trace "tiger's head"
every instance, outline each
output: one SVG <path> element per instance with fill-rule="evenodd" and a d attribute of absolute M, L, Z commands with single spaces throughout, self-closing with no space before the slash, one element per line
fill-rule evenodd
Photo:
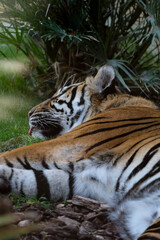
<path fill-rule="evenodd" d="M 61 135 L 69 131 L 73 128 L 77 126 L 86 121 L 103 110 L 103 102 L 107 95 L 112 93 L 116 93 L 117 91 L 113 83 L 113 79 L 115 78 L 115 73 L 113 67 L 105 65 L 106 66 L 101 67 L 95 77 L 88 77 L 85 82 L 70 85 L 62 88 L 57 91 L 51 98 L 32 108 L 29 112 L 29 123 L 30 127 L 29 134 L 34 137 L 47 138 L 56 137 Z"/>

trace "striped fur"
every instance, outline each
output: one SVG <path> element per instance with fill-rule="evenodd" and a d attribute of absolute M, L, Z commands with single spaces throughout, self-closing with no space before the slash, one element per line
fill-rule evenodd
<path fill-rule="evenodd" d="M 152 225 L 148 228 L 147 229 L 138 239 L 139 240 L 159 240 L 160 238 L 160 218 L 157 219 L 157 220 L 152 223 L 154 224 L 150 224 Z"/>
<path fill-rule="evenodd" d="M 141 98 L 133 97 L 113 91 L 112 84 L 113 76 L 109 74 L 112 68 L 103 67 L 94 78 L 87 80 L 87 82 L 64 89 L 56 94 L 53 98 L 37 106 L 30 111 L 31 125 L 31 129 L 30 133 L 41 134 L 44 138 L 46 129 L 42 129 L 43 115 L 44 113 L 45 119 L 47 111 L 53 110 L 51 118 L 53 118 L 55 113 L 55 109 L 60 110 L 58 113 L 71 112 L 75 117 L 79 102 L 85 112 L 79 114 L 80 124 L 75 123 L 66 130 L 68 132 L 55 139 L 31 145 L 0 154 L 0 191 L 3 193 L 10 191 L 19 194 L 42 196 L 55 200 L 70 198 L 75 194 L 93 198 L 108 203 L 111 210 L 110 217 L 117 226 L 122 237 L 127 240 L 136 240 L 160 215 L 160 203 L 159 199 L 160 193 L 159 187 L 160 183 L 160 112 L 154 104 Z M 153 225 L 138 239 L 153 239 L 157 231 L 153 232 L 155 225 Z M 101 78 L 104 82 L 104 74 L 107 79 L 107 87 L 102 85 Z M 63 133 L 65 125 L 62 125 L 63 130 L 58 133 L 59 136 Z M 60 107 L 56 106 L 56 101 L 60 101 Z M 52 132 L 50 123 L 48 131 Z M 41 122 L 36 125 L 36 120 Z M 78 125 L 72 129 L 74 124 Z"/>

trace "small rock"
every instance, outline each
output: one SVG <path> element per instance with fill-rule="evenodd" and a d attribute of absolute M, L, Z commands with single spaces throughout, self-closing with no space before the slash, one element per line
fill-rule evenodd
<path fill-rule="evenodd" d="M 77 227 L 77 229 L 80 225 L 80 223 L 78 221 L 71 219 L 67 217 L 61 216 L 59 216 L 58 219 L 63 222 L 68 226 L 70 226 L 74 228 Z"/>
<path fill-rule="evenodd" d="M 25 227 L 30 225 L 31 223 L 31 221 L 27 219 L 28 220 L 23 220 L 18 223 L 18 226 L 21 227 Z"/>
<path fill-rule="evenodd" d="M 25 211 L 24 215 L 25 213 L 25 218 L 31 220 L 35 222 L 40 222 L 40 221 L 43 217 L 43 216 L 40 211 L 28 210 L 30 211 Z"/>
<path fill-rule="evenodd" d="M 16 212 L 15 214 L 14 212 L 15 222 L 19 222 L 25 219 L 25 217 L 24 213 L 18 212 Z"/>
<path fill-rule="evenodd" d="M 109 204 L 103 203 L 100 204 L 100 209 L 103 211 L 107 211 L 108 210 L 109 212 L 110 208 L 108 205 Z"/>
<path fill-rule="evenodd" d="M 95 238 L 97 240 L 104 240 L 104 237 L 99 235 L 96 235 Z"/>
<path fill-rule="evenodd" d="M 61 208 L 65 207 L 65 204 L 61 203 L 59 204 L 57 204 L 56 208 Z"/>
<path fill-rule="evenodd" d="M 92 234 L 95 230 L 94 226 L 91 222 L 87 221 L 84 221 L 81 225 L 81 227 L 79 229 L 79 234 L 82 235 L 86 235 L 87 233 L 87 235 L 91 233 Z"/>

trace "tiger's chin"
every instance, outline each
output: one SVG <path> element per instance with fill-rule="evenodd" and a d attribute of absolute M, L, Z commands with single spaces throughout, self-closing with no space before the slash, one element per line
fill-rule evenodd
<path fill-rule="evenodd" d="M 37 127 L 32 127 L 34 126 L 30 127 L 29 131 L 29 135 L 35 138 L 47 139 L 51 139 L 55 138 L 59 136 L 63 129 L 61 126 L 57 126 L 56 128 L 51 128 L 41 129 Z"/>

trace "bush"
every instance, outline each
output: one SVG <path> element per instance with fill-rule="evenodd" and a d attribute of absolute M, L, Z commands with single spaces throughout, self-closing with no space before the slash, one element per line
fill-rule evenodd
<path fill-rule="evenodd" d="M 115 67 L 118 83 L 127 89 L 133 86 L 138 86 L 142 90 L 151 88 L 155 90 L 159 88 L 160 84 L 159 79 L 159 49 L 160 32 L 158 26 L 160 26 L 160 5 L 159 0 L 136 0 L 138 1 L 130 0 L 126 1 L 122 0 L 60 0 L 48 0 L 44 1 L 40 0 L 1 0 L 1 4 L 4 12 L 0 15 L 3 21 L 9 21 L 13 34 L 5 26 L 3 22 L 1 23 L 2 33 L 0 33 L 0 41 L 12 44 L 14 45 L 27 56 L 30 61 L 32 68 L 31 75 L 38 78 L 38 84 L 47 83 L 54 88 L 56 88 L 67 82 L 83 80 L 85 76 L 91 73 L 94 74 L 97 68 L 102 65 L 107 63 Z M 46 90 L 46 84 L 42 86 Z"/>

